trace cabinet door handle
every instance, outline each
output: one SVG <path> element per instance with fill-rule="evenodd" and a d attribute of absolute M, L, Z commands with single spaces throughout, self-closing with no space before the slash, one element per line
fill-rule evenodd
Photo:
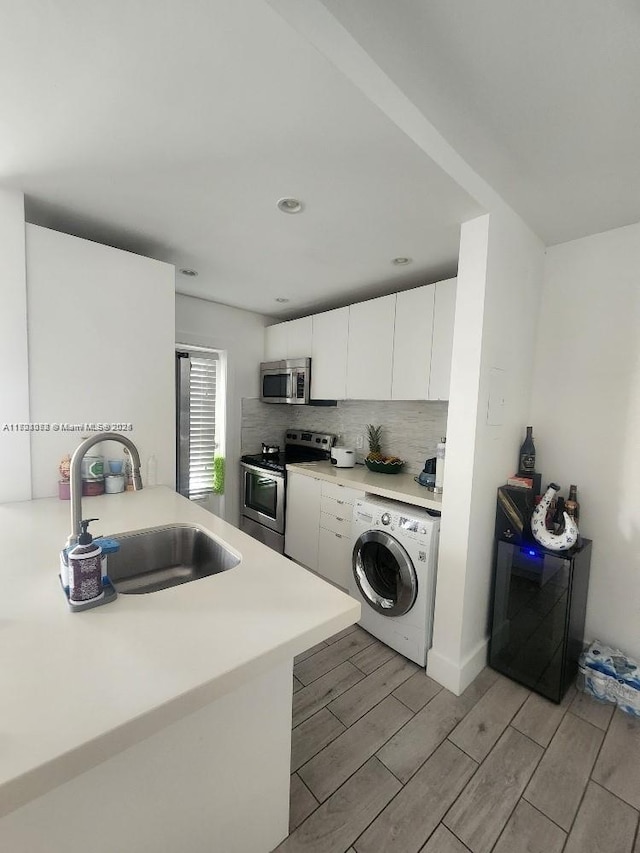
<path fill-rule="evenodd" d="M 335 533 L 335 536 L 338 538 L 343 538 L 343 536 L 341 534 L 337 533 Z"/>

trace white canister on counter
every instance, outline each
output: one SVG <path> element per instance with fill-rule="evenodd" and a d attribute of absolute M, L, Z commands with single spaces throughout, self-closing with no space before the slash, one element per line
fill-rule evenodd
<path fill-rule="evenodd" d="M 121 473 L 119 474 L 108 474 L 105 478 L 105 492 L 108 494 L 115 494 L 124 492 L 125 488 L 125 475 Z"/>
<path fill-rule="evenodd" d="M 330 460 L 332 465 L 341 468 L 354 468 L 356 461 L 356 454 L 354 449 L 341 447 L 332 447 L 330 453 Z"/>

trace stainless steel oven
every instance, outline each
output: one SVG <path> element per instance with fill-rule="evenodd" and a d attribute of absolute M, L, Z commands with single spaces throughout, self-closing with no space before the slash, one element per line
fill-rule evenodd
<path fill-rule="evenodd" d="M 285 507 L 285 471 L 271 470 L 241 461 L 241 529 L 278 551 L 282 553 L 284 549 Z"/>
<path fill-rule="evenodd" d="M 241 511 L 240 528 L 247 533 L 280 553 L 284 552 L 286 484 L 286 467 L 288 463 L 329 460 L 331 448 L 337 438 L 333 434 L 309 432 L 289 428 L 285 434 L 285 446 L 283 452 L 275 452 L 278 446 L 263 445 L 263 453 L 242 455 L 240 464 L 241 474 Z"/>
<path fill-rule="evenodd" d="M 294 359 L 262 363 L 260 367 L 260 400 L 268 403 L 301 404 L 309 404 L 310 393 L 311 358 L 299 358 Z"/>

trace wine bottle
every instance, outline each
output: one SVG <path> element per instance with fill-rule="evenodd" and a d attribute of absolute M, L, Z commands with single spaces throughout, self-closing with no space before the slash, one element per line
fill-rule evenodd
<path fill-rule="evenodd" d="M 569 497 L 565 504 L 565 510 L 574 520 L 578 525 L 579 523 L 580 505 L 577 500 L 577 485 L 570 485 Z"/>
<path fill-rule="evenodd" d="M 532 433 L 532 426 L 526 426 L 526 437 L 520 449 L 518 471 L 518 476 L 531 476 L 535 471 L 535 463 L 536 453 Z"/>
<path fill-rule="evenodd" d="M 554 533 L 559 534 L 564 530 L 565 524 L 564 518 L 565 506 L 565 499 L 561 497 L 557 497 L 555 511 L 553 518 L 553 524 L 552 528 Z"/>
<path fill-rule="evenodd" d="M 545 525 L 546 529 L 550 532 L 555 532 L 554 522 L 555 518 L 556 510 L 556 497 L 552 497 L 550 500 L 547 511 L 545 517 Z"/>

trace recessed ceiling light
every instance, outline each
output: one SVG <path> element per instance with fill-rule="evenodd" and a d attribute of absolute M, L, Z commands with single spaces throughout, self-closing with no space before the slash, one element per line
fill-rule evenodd
<path fill-rule="evenodd" d="M 194 277 L 198 276 L 198 272 L 196 270 L 187 268 L 183 268 L 179 269 L 180 274 L 181 274 L 188 277 Z"/>
<path fill-rule="evenodd" d="M 285 198 L 281 198 L 277 203 L 277 207 L 283 212 L 289 214 L 296 214 L 302 212 L 303 208 L 302 202 L 295 198 L 287 197 Z"/>
<path fill-rule="evenodd" d="M 275 301 L 279 303 L 287 303 L 291 300 L 288 299 L 290 298 L 279 297 L 275 298 Z"/>
<path fill-rule="evenodd" d="M 412 263 L 412 259 L 408 257 L 397 257 L 392 260 L 393 264 L 398 266 L 407 265 Z"/>

